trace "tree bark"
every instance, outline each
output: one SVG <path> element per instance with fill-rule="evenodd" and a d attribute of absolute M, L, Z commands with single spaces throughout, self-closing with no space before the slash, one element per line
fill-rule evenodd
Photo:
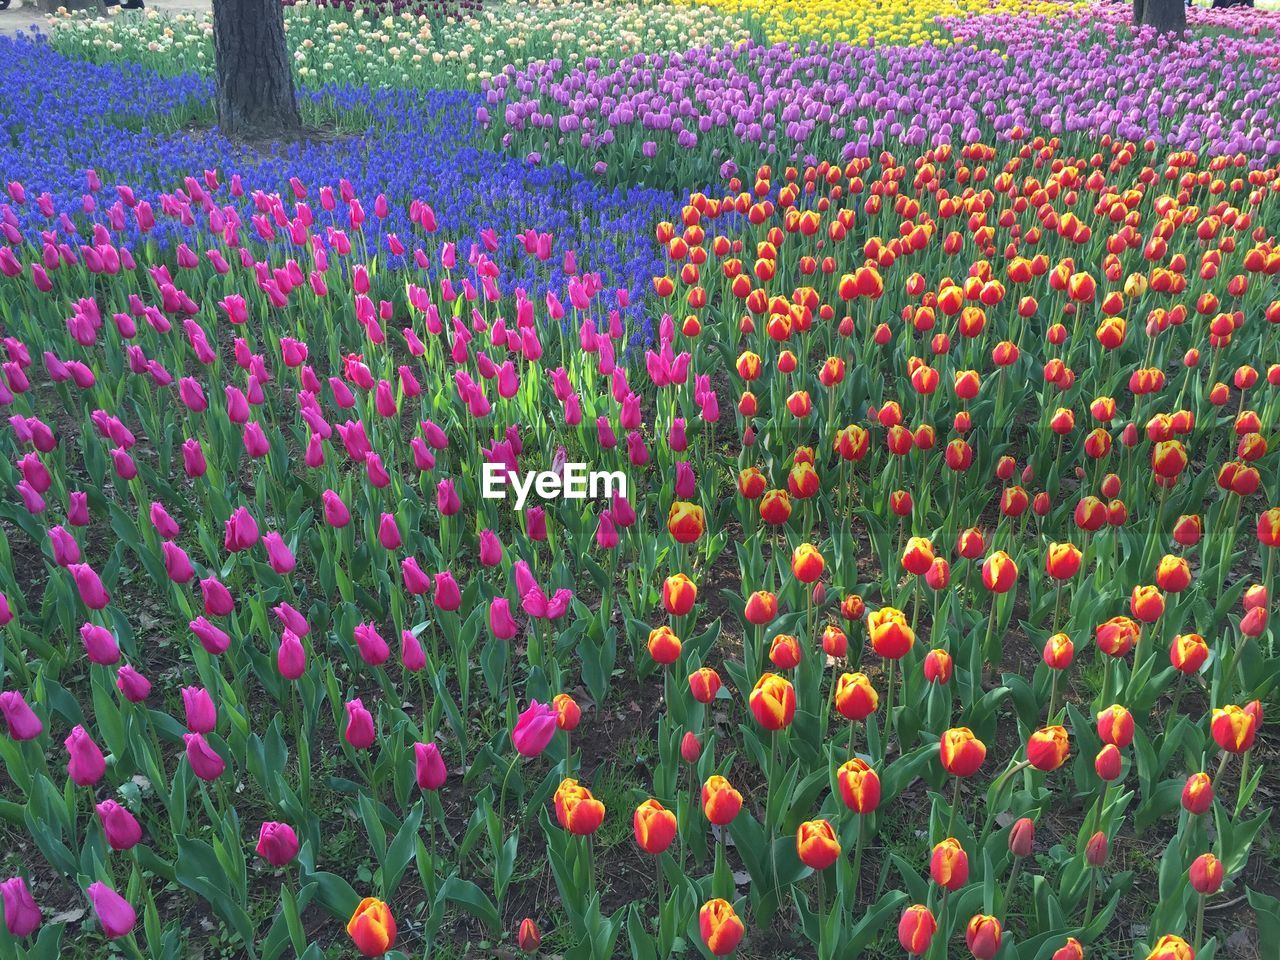
<path fill-rule="evenodd" d="M 1143 4 L 1142 24 L 1164 32 L 1184 32 L 1187 26 L 1186 11 L 1184 0 L 1135 0 L 1135 13 L 1139 2 Z"/>
<path fill-rule="evenodd" d="M 257 141 L 286 138 L 297 134 L 302 128 L 296 102 L 290 60 L 285 36 L 283 10 L 280 0 L 212 0 L 217 89 L 216 100 L 218 122 L 222 133 L 232 139 Z"/>
<path fill-rule="evenodd" d="M 1145 0 L 1133 0 L 1133 14 L 1132 21 L 1135 26 L 1140 26 L 1143 22 L 1143 17 L 1145 4 Z"/>

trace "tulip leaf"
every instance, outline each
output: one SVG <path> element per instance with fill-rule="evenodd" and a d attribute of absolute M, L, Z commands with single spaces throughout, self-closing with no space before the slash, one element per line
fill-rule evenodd
<path fill-rule="evenodd" d="M 175 880 L 205 899 L 216 914 L 238 934 L 249 957 L 256 958 L 254 927 L 246 911 L 228 895 L 227 886 L 230 880 L 213 847 L 203 840 L 179 836 L 175 838 L 179 854 L 175 862 Z"/>
<path fill-rule="evenodd" d="M 491 932 L 501 929 L 501 921 L 496 907 L 477 885 L 456 875 L 448 878 L 439 890 L 438 897 L 457 906 L 483 922 Z"/>
<path fill-rule="evenodd" d="M 886 893 L 872 906 L 863 915 L 849 930 L 846 938 L 842 941 L 840 955 L 856 956 L 874 940 L 891 916 L 895 915 L 903 904 L 909 901 L 908 894 L 900 890 L 895 890 Z"/>

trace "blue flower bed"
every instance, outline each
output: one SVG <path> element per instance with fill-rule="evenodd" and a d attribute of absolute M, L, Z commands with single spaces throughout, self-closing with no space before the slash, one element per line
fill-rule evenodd
<path fill-rule="evenodd" d="M 307 185 L 317 221 L 347 227 L 341 203 L 333 215 L 320 209 L 319 188 L 349 181 L 369 215 L 364 232 L 389 256 L 386 235 L 413 236 L 407 206 L 413 198 L 432 204 L 442 231 L 465 251 L 484 229 L 497 232 L 504 284 L 540 292 L 549 287 L 563 289 L 562 256 L 572 248 L 581 269 L 601 272 L 607 285 L 627 288 L 636 304 L 663 267 L 652 233 L 655 222 L 670 215 L 671 194 L 649 189 L 610 189 L 562 166 L 530 166 L 521 160 L 476 148 L 475 112 L 480 98 L 465 92 L 331 88 L 299 95 L 306 114 L 345 118 L 340 129 L 358 124 L 364 132 L 285 145 L 273 151 L 255 151 L 230 143 L 211 127 L 213 84 L 192 75 L 164 79 L 138 67 L 93 65 L 64 58 L 42 41 L 0 39 L 0 79 L 7 103 L 0 115 L 0 167 L 4 180 L 22 182 L 29 200 L 15 211 L 28 237 L 55 226 L 40 213 L 34 198 L 47 190 L 59 210 L 79 206 L 87 189 L 86 170 L 94 168 L 102 182 L 96 218 L 115 200 L 115 184 L 126 184 L 159 210 L 159 195 L 182 188 L 184 178 L 217 169 L 222 186 L 216 202 L 238 205 L 247 223 L 253 190 L 288 193 L 291 177 Z M 529 228 L 554 235 L 554 257 L 541 265 L 527 256 L 518 235 Z M 148 239 L 172 246 L 186 238 L 184 228 L 170 218 L 160 218 Z M 375 196 L 385 194 L 391 211 L 382 221 L 372 215 Z M 245 196 L 233 198 L 226 185 L 239 174 Z"/>

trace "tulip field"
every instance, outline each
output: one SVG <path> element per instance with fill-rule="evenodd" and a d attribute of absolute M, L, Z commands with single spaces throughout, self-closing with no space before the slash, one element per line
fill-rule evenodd
<path fill-rule="evenodd" d="M 43 32 L 0 42 L 0 960 L 434 958 L 842 960 L 1277 960 L 1280 956 L 1280 744 L 1273 719 L 1280 708 L 1280 296 L 1280 12 L 1191 8 L 1185 35 L 1132 27 L 1128 5 L 1037 0 L 770 0 L 307 0 L 284 8 L 304 137 L 294 143 L 230 143 L 215 126 L 212 18 L 128 10 L 100 20 L 60 12 Z"/>

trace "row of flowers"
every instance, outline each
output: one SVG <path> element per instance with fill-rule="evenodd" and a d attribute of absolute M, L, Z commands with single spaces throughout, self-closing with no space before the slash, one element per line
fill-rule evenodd
<path fill-rule="evenodd" d="M 307 88 L 339 83 L 378 87 L 475 88 L 510 63 L 561 62 L 572 66 L 642 53 L 739 43 L 754 33 L 749 20 L 721 13 L 700 5 L 660 5 L 610 0 L 534 0 L 528 3 L 487 4 L 445 17 L 434 11 L 358 5 L 347 11 L 340 5 L 301 2 L 286 8 L 285 25 L 297 80 Z M 70 13 L 52 19 L 50 40 L 61 53 L 94 62 L 137 62 L 163 75 L 213 70 L 212 14 L 169 15 L 149 12 L 103 20 Z"/>

